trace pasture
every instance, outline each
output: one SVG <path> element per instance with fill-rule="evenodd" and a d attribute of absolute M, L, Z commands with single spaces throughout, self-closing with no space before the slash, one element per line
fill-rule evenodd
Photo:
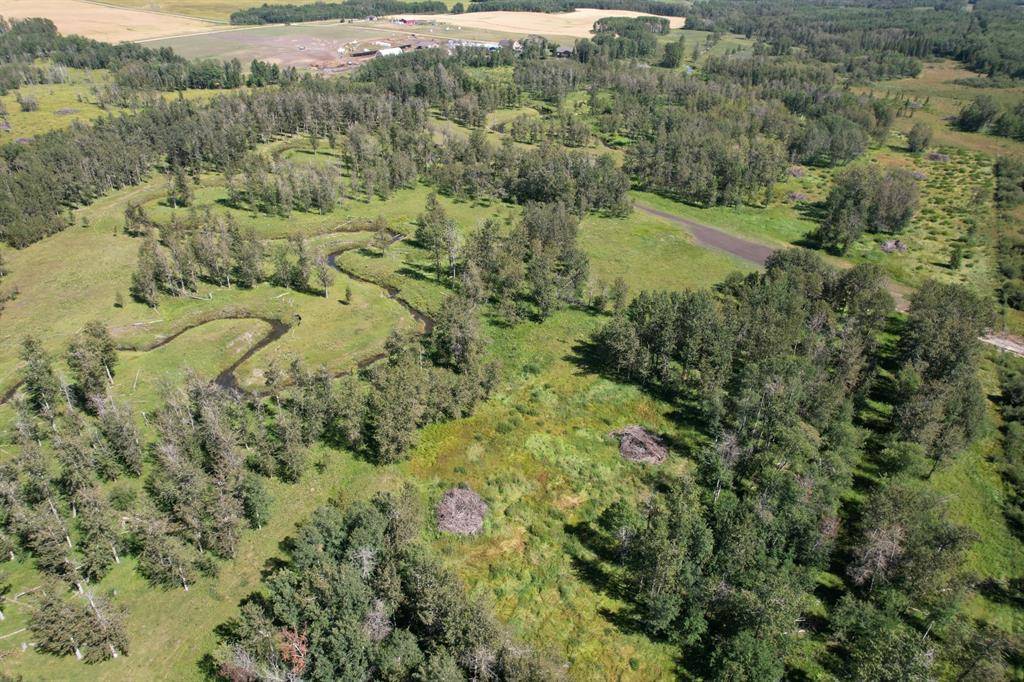
<path fill-rule="evenodd" d="M 53 130 L 61 129 L 75 122 L 88 122 L 107 115 L 130 112 L 130 107 L 112 103 L 106 97 L 106 90 L 113 82 L 107 70 L 84 70 L 69 68 L 67 80 L 62 83 L 25 85 L 16 90 L 0 96 L 0 111 L 5 111 L 5 125 L 0 126 L 0 143 L 15 141 L 24 141 Z M 142 93 L 138 101 L 145 102 L 151 98 L 162 97 L 167 100 L 179 97 L 191 100 L 202 100 L 217 96 L 219 91 L 192 89 L 178 92 Z M 38 107 L 34 110 L 25 111 L 18 100 L 19 96 L 25 99 L 33 99 Z"/>
<path fill-rule="evenodd" d="M 999 137 L 980 132 L 976 133 L 960 131 L 952 127 L 948 121 L 958 113 L 963 106 L 979 95 L 990 95 L 1001 106 L 1007 106 L 1024 98 L 1024 86 L 998 88 L 984 87 L 973 87 L 963 84 L 973 79 L 983 82 L 986 77 L 974 73 L 950 60 L 935 60 L 924 64 L 922 71 L 917 77 L 884 81 L 860 90 L 873 92 L 877 95 L 906 97 L 916 102 L 922 107 L 911 112 L 912 116 L 896 118 L 895 129 L 905 134 L 918 120 L 930 124 L 934 131 L 934 143 L 939 146 L 952 146 L 993 156 L 1010 152 L 1019 153 L 1024 152 L 1024 143 L 1004 137 Z"/>
<path fill-rule="evenodd" d="M 34 679 L 210 679 L 216 627 L 238 615 L 240 602 L 261 588 L 263 574 L 278 562 L 297 525 L 322 503 L 347 504 L 411 482 L 426 509 L 450 486 L 467 483 L 486 498 L 491 508 L 480 536 L 458 538 L 423 529 L 423 538 L 518 638 L 565 661 L 568 679 L 659 680 L 679 674 L 679 647 L 624 625 L 630 616 L 623 571 L 594 548 L 593 529 L 601 512 L 618 499 L 632 499 L 648 490 L 650 473 L 620 457 L 612 430 L 635 423 L 667 436 L 674 454 L 664 468 L 677 473 L 691 469 L 708 439 L 670 403 L 647 391 L 597 375 L 584 343 L 610 317 L 584 304 L 559 310 L 544 321 L 525 320 L 513 325 L 483 312 L 486 356 L 499 362 L 500 386 L 471 416 L 425 427 L 407 462 L 375 465 L 345 450 L 315 445 L 308 470 L 295 485 L 271 479 L 272 510 L 266 527 L 244 531 L 237 556 L 185 591 L 153 589 L 140 577 L 130 556 L 98 583 L 129 610 L 130 654 L 92 666 L 26 649 L 26 607 L 5 603 L 3 673 Z M 207 381 L 230 375 L 241 389 L 262 389 L 268 366 L 284 369 L 294 357 L 342 375 L 377 358 L 391 330 L 424 330 L 420 314 L 436 312 L 451 289 L 434 275 L 432 256 L 413 236 L 430 189 L 423 183 L 399 189 L 385 199 L 346 198 L 331 212 L 294 211 L 286 216 L 261 214 L 231 203 L 223 176 L 209 172 L 195 179 L 194 209 L 229 214 L 241 228 L 251 228 L 267 246 L 266 271 L 273 251 L 287 237 L 302 237 L 314 256 L 331 256 L 334 278 L 325 291 L 298 291 L 262 283 L 248 290 L 201 283 L 194 295 L 163 296 L 149 309 L 127 295 L 141 240 L 122 231 L 125 207 L 137 203 L 159 224 L 188 212 L 167 204 L 167 179 L 155 174 L 143 185 L 113 193 L 74 213 L 74 226 L 19 251 L 3 250 L 8 279 L 20 292 L 4 311 L 0 334 L 0 394 L 17 383 L 19 341 L 25 333 L 39 336 L 47 350 L 60 358 L 69 338 L 93 318 L 109 324 L 120 349 L 113 394 L 146 416 L 192 371 Z M 937 148 L 950 157 L 944 162 L 908 153 L 900 131 L 867 152 L 864 162 L 906 168 L 920 175 L 923 208 L 903 235 L 907 252 L 886 254 L 879 235 L 864 235 L 842 262 L 875 262 L 902 285 L 916 286 L 930 276 L 990 293 L 994 285 L 991 159 L 986 136 L 942 137 L 937 128 Z M 699 247 L 689 232 L 671 221 L 636 211 L 624 218 L 587 214 L 580 223 L 578 245 L 589 257 L 591 290 L 621 277 L 631 290 L 709 288 L 734 271 L 751 272 L 755 266 L 719 251 Z M 262 27 L 147 41 L 151 47 L 169 45 L 189 57 L 260 58 L 300 67 L 338 60 L 338 48 L 402 36 L 466 34 L 491 38 L 536 30 L 440 25 L 400 29 L 389 23 L 360 22 Z M 957 499 L 951 514 L 980 535 L 968 556 L 969 569 L 981 580 L 1006 581 L 1024 571 L 1020 545 L 1003 519 L 998 434 L 990 427 L 980 440 L 927 484 Z M 802 167 L 752 205 L 702 208 L 643 192 L 631 192 L 634 201 L 773 247 L 809 243 L 835 171 Z M 60 108 L 79 108 L 82 119 L 100 114 L 86 96 L 103 78 L 61 86 L 39 86 L 42 117 L 11 120 L 19 131 L 61 124 Z M 514 223 L 522 209 L 497 200 L 462 201 L 442 196 L 439 200 L 464 241 L 485 218 Z M 259 151 L 298 162 L 339 166 L 342 187 L 352 186 L 340 152 L 296 137 L 276 140 Z M 966 610 L 1010 629 L 1020 627 L 1020 612 L 974 593 Z M 826 638 L 809 627 L 791 667 L 810 678 L 825 677 L 814 659 Z M 490 113 L 488 139 L 502 140 L 501 125 L 521 114 L 544 116 L 550 105 L 526 99 L 518 109 Z M 42 580 L 28 559 L 8 563 L 13 596 Z M 385 247 L 373 246 L 368 221 L 380 218 L 401 238 Z M 728 35 L 710 50 L 716 55 L 751 43 Z M 952 244 L 966 246 L 964 263 L 955 271 L 948 263 Z M 992 362 L 982 369 L 987 394 L 998 390 Z M 584 94 L 575 92 L 564 106 L 590 113 Z M 435 132 L 466 134 L 466 127 L 440 120 Z M 687 30 L 687 55 L 707 34 Z M 0 403 L 0 425 L 10 425 L 14 409 Z M 819 583 L 843 586 L 840 576 L 822 573 Z M 863 462 L 853 462 L 864 480 L 876 480 Z M 111 484 L 140 489 L 141 479 Z M 990 402 L 988 424 L 998 420 Z M 563 15 L 542 15 L 549 25 Z M 591 151 L 609 149 L 594 139 Z M 14 450 L 4 445 L 0 461 Z"/>

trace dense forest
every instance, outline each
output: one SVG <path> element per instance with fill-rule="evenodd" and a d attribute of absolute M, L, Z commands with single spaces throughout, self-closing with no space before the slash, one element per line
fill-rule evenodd
<path fill-rule="evenodd" d="M 925 0 L 918 2 L 848 2 L 824 3 L 789 0 L 766 5 L 753 2 L 723 2 L 709 0 L 693 4 L 693 13 L 687 14 L 688 28 L 737 32 L 767 42 L 775 53 L 783 54 L 798 46 L 816 60 L 841 64 L 845 70 L 875 78 L 898 73 L 914 75 L 911 58 L 933 56 L 955 58 L 979 73 L 1024 78 L 1024 50 L 1021 40 L 1024 23 L 1024 9 L 1017 3 L 1000 0 L 984 0 L 971 5 L 972 11 L 964 11 L 962 4 Z"/>
<path fill-rule="evenodd" d="M 991 312 L 984 302 L 959 287 L 927 283 L 914 298 L 894 355 L 877 343 L 893 303 L 876 268 L 864 265 L 839 273 L 808 252 L 776 252 L 762 274 L 732 277 L 719 285 L 719 293 L 641 292 L 594 337 L 592 355 L 611 374 L 664 393 L 701 420 L 713 441 L 699 456 L 693 476 L 652 476 L 649 501 L 639 505 L 627 501 L 607 507 L 599 523 L 598 550 L 622 564 L 637 625 L 654 636 L 667 637 L 695 656 L 692 672 L 713 679 L 781 679 L 786 657 L 796 645 L 794 630 L 814 591 L 814 573 L 839 563 L 848 591 L 831 615 L 832 636 L 844 653 L 833 672 L 842 680 L 953 678 L 973 674 L 975 664 L 958 649 L 988 635 L 954 613 L 966 583 L 961 564 L 972 533 L 948 521 L 941 501 L 921 487 L 920 480 L 978 436 L 984 410 L 977 372 L 980 347 L 976 337 L 990 322 Z M 857 436 L 859 415 L 868 396 L 879 389 L 878 365 L 891 365 L 893 412 L 867 444 Z M 876 459 L 889 473 L 854 510 L 844 496 L 852 485 L 853 465 L 863 456 Z M 1006 641 L 992 643 L 984 670 L 1001 677 Z"/>

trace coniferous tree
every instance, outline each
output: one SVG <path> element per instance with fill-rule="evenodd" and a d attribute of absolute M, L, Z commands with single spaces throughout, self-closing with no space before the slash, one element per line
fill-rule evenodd
<path fill-rule="evenodd" d="M 131 410 L 127 405 L 119 404 L 110 398 L 101 402 L 96 409 L 98 420 L 97 424 L 102 435 L 108 445 L 113 457 L 124 471 L 131 476 L 140 476 L 142 469 L 142 443 Z"/>
<path fill-rule="evenodd" d="M 51 358 L 42 347 L 38 339 L 32 336 L 26 336 L 23 340 L 20 356 L 25 365 L 23 372 L 24 385 L 31 407 L 38 413 L 53 412 L 58 405 L 60 392 L 59 385 L 53 370 Z"/>
<path fill-rule="evenodd" d="M 67 354 L 67 362 L 75 377 L 76 387 L 80 400 L 91 409 L 93 398 L 105 396 L 114 376 L 117 354 L 114 342 L 105 325 L 97 321 L 86 323 L 82 332 L 75 336 L 69 346 Z"/>

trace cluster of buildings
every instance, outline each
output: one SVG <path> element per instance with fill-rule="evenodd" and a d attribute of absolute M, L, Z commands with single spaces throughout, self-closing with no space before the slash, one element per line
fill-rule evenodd
<path fill-rule="evenodd" d="M 396 38 L 392 36 L 385 40 L 377 40 L 370 44 L 353 41 L 348 45 L 338 48 L 337 52 L 342 61 L 334 65 L 319 65 L 315 68 L 324 73 L 338 73 L 347 71 L 370 59 L 400 55 L 404 53 L 418 50 L 439 48 L 447 50 L 450 55 L 461 47 L 483 48 L 492 51 L 507 49 L 519 52 L 532 40 L 544 41 L 540 36 L 527 36 L 521 40 L 513 39 L 504 39 L 497 41 L 488 41 L 460 38 L 437 39 L 430 37 L 419 37 L 411 33 L 408 37 Z M 566 58 L 573 56 L 573 46 L 558 46 L 554 51 L 554 56 Z M 394 23 L 416 24 L 414 20 L 394 19 Z"/>
<path fill-rule="evenodd" d="M 425 39 L 413 41 L 396 46 L 387 45 L 378 49 L 366 50 L 352 54 L 351 57 L 382 57 L 399 55 L 407 51 L 444 47 L 451 54 L 457 47 L 475 47 L 495 51 L 502 49 L 510 49 L 519 53 L 523 48 L 523 44 L 520 40 L 512 39 L 503 39 L 497 42 L 466 39 L 452 39 L 442 41 Z M 554 56 L 564 58 L 573 56 L 574 46 L 557 46 L 554 52 Z M 524 41 L 529 41 L 532 37 L 526 37 Z"/>

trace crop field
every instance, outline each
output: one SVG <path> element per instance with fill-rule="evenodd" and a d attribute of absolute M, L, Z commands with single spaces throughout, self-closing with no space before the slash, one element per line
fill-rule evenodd
<path fill-rule="evenodd" d="M 405 15 L 406 19 L 442 22 L 467 29 L 489 30 L 524 35 L 530 34 L 576 38 L 590 37 L 594 21 L 602 17 L 633 17 L 642 15 L 637 12 L 618 10 L 577 9 L 572 12 L 556 13 L 496 11 L 472 12 L 456 15 Z M 686 21 L 681 17 L 671 17 L 670 26 L 674 28 L 681 28 Z"/>
<path fill-rule="evenodd" d="M 79 35 L 107 42 L 134 41 L 158 37 L 208 31 L 217 26 L 201 19 L 138 9 L 120 8 L 105 4 L 80 0 L 4 0 L 0 12 L 7 18 L 45 17 L 52 20 L 62 33 Z"/>

